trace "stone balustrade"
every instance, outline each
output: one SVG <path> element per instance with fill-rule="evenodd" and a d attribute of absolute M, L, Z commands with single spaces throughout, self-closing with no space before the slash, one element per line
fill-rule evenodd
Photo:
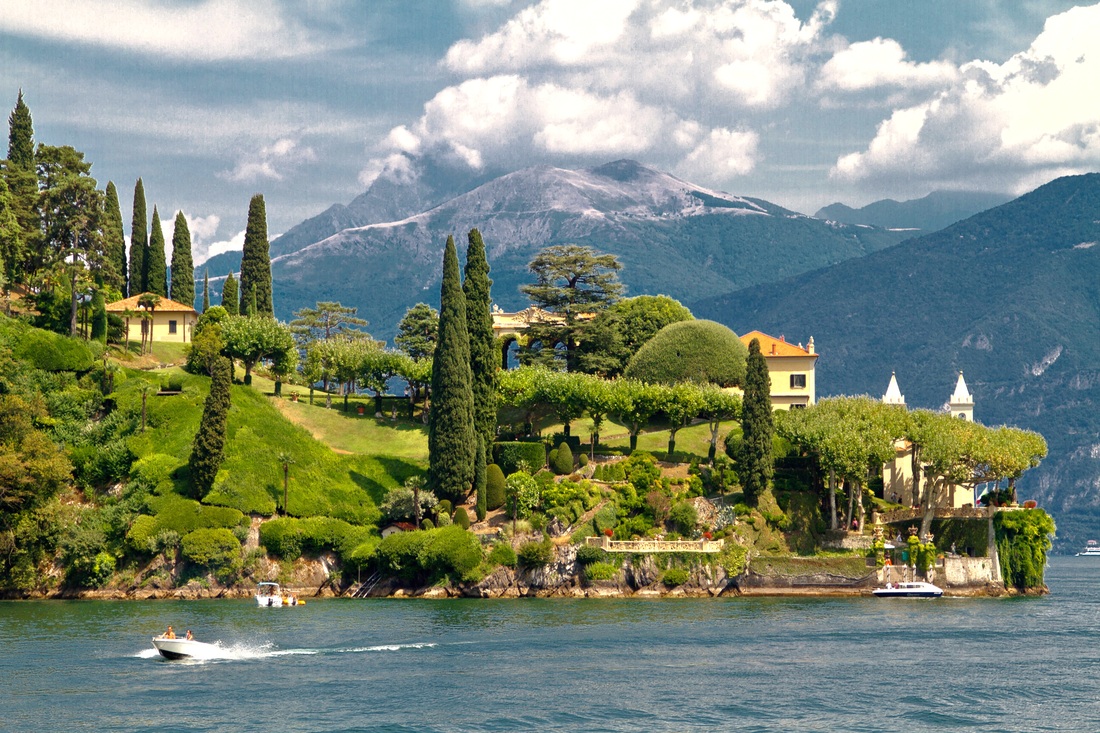
<path fill-rule="evenodd" d="M 668 540 L 644 539 L 625 541 L 615 541 L 606 536 L 600 537 L 590 537 L 586 539 L 586 545 L 599 547 L 607 552 L 616 553 L 658 553 L 665 552 L 688 553 L 718 553 L 724 548 L 724 540 Z"/>

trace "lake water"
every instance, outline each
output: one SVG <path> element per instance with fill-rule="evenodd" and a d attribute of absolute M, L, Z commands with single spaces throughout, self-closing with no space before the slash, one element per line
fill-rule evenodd
<path fill-rule="evenodd" d="M 506 731 L 1100 731 L 1100 560 L 1054 557 L 1046 576 L 1052 595 L 1036 599 L 944 599 L 936 601 L 859 599 L 501 600 L 310 600 L 305 607 L 262 609 L 245 600 L 116 602 L 0 602 L 0 730 L 9 731 Z M 168 624 L 194 630 L 199 640 L 220 642 L 225 652 L 210 660 L 170 662 L 158 657 L 148 641 Z"/>

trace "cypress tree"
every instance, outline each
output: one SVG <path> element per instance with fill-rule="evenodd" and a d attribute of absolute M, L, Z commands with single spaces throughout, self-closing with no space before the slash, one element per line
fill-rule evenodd
<path fill-rule="evenodd" d="M 475 228 L 469 232 L 467 258 L 463 288 L 466 301 L 467 328 L 469 333 L 475 429 L 488 447 L 494 439 L 496 430 L 496 394 L 495 379 L 500 360 L 495 348 L 492 327 L 490 269 L 486 259 L 485 246 L 479 230 Z"/>
<path fill-rule="evenodd" d="M 193 307 L 195 298 L 194 287 L 194 268 L 191 249 L 191 239 L 187 222 L 181 210 L 176 216 L 174 223 L 173 241 L 173 252 L 171 262 L 171 283 L 170 298 L 175 301 Z"/>
<path fill-rule="evenodd" d="M 245 315 L 254 315 L 259 314 L 273 317 L 272 292 L 269 249 L 267 234 L 266 213 L 264 200 L 262 194 L 255 194 L 250 202 L 243 247 L 240 275 L 240 314 Z M 256 314 L 250 308 L 250 299 L 254 292 L 256 303 Z"/>
<path fill-rule="evenodd" d="M 138 178 L 135 187 L 131 228 L 130 249 L 129 286 L 128 291 L 131 296 L 137 295 L 147 291 L 147 284 L 145 258 L 148 247 L 147 217 L 146 202 L 142 179 Z"/>
<path fill-rule="evenodd" d="M 34 149 L 33 126 L 31 116 L 20 89 L 16 105 L 9 117 L 9 132 L 8 165 L 3 172 L 11 198 L 10 206 L 19 230 L 17 237 L 9 235 L 5 246 L 12 262 L 6 264 L 8 280 L 12 282 L 24 282 L 31 273 L 26 271 L 32 266 L 28 259 L 40 249 L 42 237 L 37 173 Z"/>
<path fill-rule="evenodd" d="M 227 420 L 230 404 L 231 368 L 228 358 L 223 356 L 216 359 L 212 366 L 210 392 L 206 400 L 198 431 L 193 442 L 189 463 L 193 498 L 200 499 L 210 491 L 223 459 Z"/>
<path fill-rule="evenodd" d="M 97 289 L 94 293 L 92 303 L 92 318 L 90 338 L 105 344 L 107 340 L 107 316 L 105 308 L 105 302 L 102 290 Z"/>
<path fill-rule="evenodd" d="M 23 258 L 23 235 L 15 211 L 14 199 L 3 177 L 0 177 L 0 277 L 4 282 L 0 287 L 0 293 L 18 276 Z"/>
<path fill-rule="evenodd" d="M 448 236 L 444 255 L 439 328 L 439 335 L 434 354 L 431 387 L 432 403 L 429 414 L 428 429 L 429 459 L 429 485 L 437 496 L 456 501 L 462 501 L 472 488 L 476 443 L 473 419 L 473 395 L 471 387 L 470 357 L 465 302 L 460 279 L 458 260 L 453 236 Z"/>
<path fill-rule="evenodd" d="M 104 246 L 106 256 L 105 277 L 105 282 L 118 289 L 125 298 L 128 294 L 127 281 L 127 266 L 126 247 L 121 209 L 116 187 L 113 182 L 109 181 L 106 188 L 105 203 L 105 213 L 103 226 Z"/>
<path fill-rule="evenodd" d="M 35 167 L 35 161 L 33 135 L 33 125 L 30 112 L 23 98 L 23 93 L 21 88 L 18 93 L 17 103 L 9 117 L 9 144 L 7 157 L 10 163 L 23 169 L 33 171 Z"/>
<path fill-rule="evenodd" d="M 208 268 L 204 272 L 203 290 L 202 313 L 204 313 L 210 308 L 209 289 L 209 279 Z"/>
<path fill-rule="evenodd" d="M 168 298 L 167 268 L 164 235 L 156 204 L 153 213 L 149 243 L 146 253 L 145 269 L 147 274 L 146 279 L 147 291 Z"/>
<path fill-rule="evenodd" d="M 221 304 L 225 309 L 229 315 L 239 315 L 238 292 L 238 286 L 237 281 L 234 277 L 231 271 L 227 276 L 222 288 L 222 300 Z"/>
<path fill-rule="evenodd" d="M 486 454 L 486 444 L 483 436 L 478 435 L 478 444 L 474 475 L 474 485 L 476 493 L 476 515 L 479 522 L 485 519 L 487 512 L 487 477 Z"/>
<path fill-rule="evenodd" d="M 758 338 L 750 342 L 747 362 L 742 414 L 742 429 L 743 435 L 740 460 L 738 471 L 746 500 L 751 504 L 755 504 L 758 498 L 767 488 L 774 471 L 772 439 L 774 434 L 774 427 L 770 394 L 770 379 L 765 358 L 761 352 Z"/>

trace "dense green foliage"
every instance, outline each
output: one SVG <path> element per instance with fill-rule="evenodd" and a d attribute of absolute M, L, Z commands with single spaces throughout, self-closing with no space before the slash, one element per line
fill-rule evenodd
<path fill-rule="evenodd" d="M 154 293 L 162 297 L 168 297 L 168 286 L 166 252 L 163 230 L 157 207 L 154 205 L 151 227 L 151 231 L 144 265 L 145 269 L 146 286 L 145 291 Z"/>
<path fill-rule="evenodd" d="M 519 565 L 524 568 L 530 569 L 547 565 L 554 559 L 553 546 L 548 539 L 541 541 L 532 541 L 521 544 L 516 553 Z"/>
<path fill-rule="evenodd" d="M 554 449 L 551 453 L 549 464 L 554 473 L 558 475 L 564 475 L 572 472 L 574 465 L 574 458 L 570 447 L 568 443 L 563 441 L 558 448 Z"/>
<path fill-rule="evenodd" d="M 519 470 L 524 464 L 529 471 L 536 471 L 542 468 L 546 462 L 546 451 L 542 442 L 508 442 L 506 443 L 495 443 L 493 447 L 494 457 L 494 462 L 505 475 L 509 475 Z"/>
<path fill-rule="evenodd" d="M 194 268 L 191 249 L 191 238 L 186 218 L 181 210 L 175 217 L 172 241 L 173 249 L 171 264 L 171 281 L 170 298 L 175 301 L 193 307 L 195 299 L 194 276 Z"/>
<path fill-rule="evenodd" d="M 741 452 L 738 462 L 738 470 L 746 500 L 751 504 L 756 502 L 760 495 L 767 490 L 774 471 L 774 464 L 772 455 L 774 428 L 770 394 L 770 382 L 766 361 L 761 353 L 759 341 L 755 338 L 750 342 L 747 361 L 742 418 L 742 437 Z"/>
<path fill-rule="evenodd" d="M 260 542 L 271 554 L 286 560 L 294 560 L 303 554 L 314 556 L 327 552 L 335 552 L 341 559 L 346 559 L 371 538 L 370 528 L 354 525 L 342 520 L 326 517 L 311 517 L 306 519 L 280 518 L 265 522 L 260 527 Z"/>
<path fill-rule="evenodd" d="M 122 215 L 116 185 L 109 180 L 105 192 L 105 209 L 103 221 L 103 234 L 106 259 L 104 270 L 104 282 L 117 290 L 123 297 L 127 297 L 127 258 Z"/>
<path fill-rule="evenodd" d="M 181 552 L 184 558 L 200 566 L 221 567 L 230 564 L 239 559 L 241 548 L 241 542 L 228 529 L 198 529 L 183 536 L 181 542 Z"/>
<path fill-rule="evenodd" d="M 146 201 L 142 179 L 139 177 L 135 185 L 132 210 L 130 246 L 129 287 L 128 291 L 131 296 L 146 292 L 148 288 L 146 257 L 149 245 Z"/>
<path fill-rule="evenodd" d="M 222 290 L 222 294 L 221 305 L 229 315 L 237 315 L 240 313 L 238 288 L 238 282 L 231 271 L 225 279 Z"/>
<path fill-rule="evenodd" d="M 227 421 L 230 407 L 231 365 L 228 359 L 223 357 L 216 360 L 212 368 L 210 391 L 205 403 L 203 413 L 188 462 L 190 473 L 193 496 L 200 499 L 206 496 L 212 489 L 223 460 Z"/>
<path fill-rule="evenodd" d="M 745 378 L 746 348 L 734 332 L 719 323 L 703 320 L 686 320 L 669 324 L 642 346 L 627 365 L 624 376 L 646 382 L 668 384 L 689 381 L 716 384 L 723 387 L 740 386 Z"/>
<path fill-rule="evenodd" d="M 492 330 L 490 269 L 486 257 L 485 246 L 479 230 L 473 228 L 468 235 L 467 259 L 464 274 L 463 289 L 466 305 L 466 320 L 469 337 L 471 376 L 471 385 L 474 403 L 474 422 L 475 432 L 488 446 L 495 437 L 497 424 L 495 377 L 501 365 Z"/>
<path fill-rule="evenodd" d="M 499 465 L 494 463 L 488 465 L 486 471 L 486 508 L 489 510 L 495 510 L 504 505 L 506 499 L 505 494 L 505 477 L 503 472 Z"/>
<path fill-rule="evenodd" d="M 474 487 L 476 494 L 475 512 L 478 522 L 485 520 L 487 512 L 487 503 L 488 499 L 487 484 L 486 443 L 479 435 L 474 474 Z"/>
<path fill-rule="evenodd" d="M 1047 553 L 1051 548 L 1051 540 L 1055 532 L 1054 520 L 1042 509 L 1025 509 L 1017 511 L 999 512 L 994 515 L 994 526 L 1001 571 L 1005 585 L 1021 590 L 1038 589 L 1044 588 L 1044 571 Z"/>
<path fill-rule="evenodd" d="M 273 317 L 272 285 L 265 202 L 262 194 L 255 194 L 250 201 L 242 255 L 240 273 L 240 314 L 245 315 L 262 315 Z M 255 302 L 256 313 L 252 313 L 250 309 L 253 297 Z"/>
<path fill-rule="evenodd" d="M 471 533 L 456 525 L 436 529 L 397 533 L 383 539 L 378 547 L 376 555 L 380 569 L 388 574 L 411 580 L 423 580 L 449 576 L 458 579 L 474 570 L 482 561 L 482 552 L 479 540 Z"/>
<path fill-rule="evenodd" d="M 396 347 L 414 359 L 432 358 L 438 337 L 439 315 L 438 311 L 424 303 L 418 303 L 408 309 L 398 325 L 398 332 L 393 339 Z"/>
<path fill-rule="evenodd" d="M 35 368 L 53 372 L 85 372 L 94 366 L 96 355 L 86 342 L 39 329 L 32 328 L 19 321 L 5 320 L 0 325 L 0 337 L 8 341 L 14 357 L 29 362 Z"/>
<path fill-rule="evenodd" d="M 428 424 L 429 459 L 430 464 L 429 487 L 442 498 L 463 500 L 472 488 L 476 444 L 469 337 L 466 321 L 466 304 L 459 277 L 458 261 L 453 237 L 449 237 L 445 248 L 439 326 L 439 337 L 433 359 L 431 387 L 432 403 Z"/>

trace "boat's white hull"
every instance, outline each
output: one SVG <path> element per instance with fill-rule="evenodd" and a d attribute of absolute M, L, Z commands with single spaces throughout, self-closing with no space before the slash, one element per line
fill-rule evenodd
<path fill-rule="evenodd" d="M 296 606 L 305 601 L 299 601 L 289 596 L 267 595 L 256 595 L 255 599 L 259 607 Z"/>
<path fill-rule="evenodd" d="M 158 637 L 154 637 L 151 642 L 158 652 L 165 658 L 174 660 L 198 657 L 202 658 L 209 657 L 210 653 L 218 649 L 215 645 L 188 639 L 169 639 Z"/>
<path fill-rule="evenodd" d="M 944 594 L 942 589 L 930 583 L 902 583 L 892 587 L 878 588 L 873 590 L 873 595 L 877 597 L 890 598 L 939 598 Z"/>

